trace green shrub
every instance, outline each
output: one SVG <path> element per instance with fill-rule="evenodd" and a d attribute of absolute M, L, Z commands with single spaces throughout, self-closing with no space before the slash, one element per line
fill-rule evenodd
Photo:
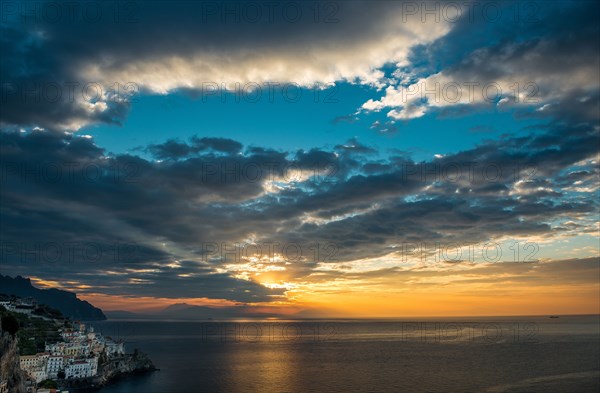
<path fill-rule="evenodd" d="M 48 379 L 43 381 L 38 384 L 38 388 L 55 389 L 59 388 L 58 387 L 57 383 L 55 381 Z"/>

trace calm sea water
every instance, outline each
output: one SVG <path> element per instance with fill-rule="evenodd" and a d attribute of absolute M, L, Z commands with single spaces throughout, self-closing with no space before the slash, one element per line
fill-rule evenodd
<path fill-rule="evenodd" d="M 101 389 L 100 393 L 163 392 L 244 392 L 519 392 L 600 392 L 600 316 L 562 316 L 554 319 L 543 317 L 436 319 L 381 321 L 273 321 L 251 322 L 109 321 L 94 323 L 96 329 L 106 335 L 125 340 L 128 351 L 138 348 L 149 354 L 160 371 L 126 378 Z"/>

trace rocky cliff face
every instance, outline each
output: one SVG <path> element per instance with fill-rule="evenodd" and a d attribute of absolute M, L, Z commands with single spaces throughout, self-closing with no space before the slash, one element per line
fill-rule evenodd
<path fill-rule="evenodd" d="M 146 354 L 141 353 L 137 353 L 133 355 L 126 355 L 122 357 L 116 358 L 103 365 L 99 371 L 99 375 L 103 384 L 104 384 L 124 374 L 151 371 L 157 370 L 156 369 L 152 362 Z"/>
<path fill-rule="evenodd" d="M 140 353 L 135 354 L 130 354 L 115 358 L 99 366 L 98 375 L 90 378 L 62 380 L 58 383 L 65 388 L 93 388 L 103 386 L 127 374 L 148 372 L 157 370 L 146 354 Z"/>
<path fill-rule="evenodd" d="M 9 333 L 0 331 L 0 381 L 8 381 L 8 391 L 16 393 L 26 393 L 25 383 L 26 377 L 24 373 L 20 368 L 17 344 L 17 339 L 12 337 Z"/>

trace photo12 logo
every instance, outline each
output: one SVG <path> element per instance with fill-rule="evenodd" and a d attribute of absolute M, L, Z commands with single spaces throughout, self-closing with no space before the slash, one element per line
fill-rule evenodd
<path fill-rule="evenodd" d="M 332 24 L 339 22 L 340 9 L 344 2 L 332 1 L 244 1 L 240 2 L 226 1 L 200 1 L 200 22 L 204 24 L 212 23 L 229 24 L 267 24 L 284 23 L 291 24 L 295 23 Z"/>
<path fill-rule="evenodd" d="M 55 103 L 71 103 L 83 102 L 101 105 L 105 105 L 111 103 L 128 104 L 137 102 L 137 93 L 141 90 L 136 82 L 129 82 L 123 83 L 115 82 L 108 86 L 98 82 L 90 81 L 85 82 L 73 81 L 51 82 L 27 82 L 23 83 L 3 82 L 0 85 L 0 102 L 12 102 L 17 101 L 24 104 Z"/>
<path fill-rule="evenodd" d="M 405 342 L 442 343 L 452 342 L 489 344 L 512 343 L 537 342 L 540 329 L 538 324 L 534 322 L 523 321 L 517 322 L 437 322 L 402 322 L 398 329 L 401 340 Z"/>
<path fill-rule="evenodd" d="M 35 162 L 19 162 L 3 161 L 0 166 L 0 181 L 5 182 L 15 180 L 23 183 L 52 184 L 60 184 L 65 185 L 83 182 L 88 183 L 136 183 L 140 174 L 140 167 L 139 162 L 127 160 L 107 160 L 101 163 L 81 162 L 63 162 L 57 161 Z"/>
<path fill-rule="evenodd" d="M 337 261 L 337 256 L 339 249 L 337 245 L 332 242 L 323 243 L 273 242 L 265 242 L 248 243 L 206 242 L 200 244 L 199 251 L 203 262 L 217 261 L 238 263 L 242 261 L 255 260 L 270 262 L 284 262 L 288 263 L 299 262 L 330 262 Z"/>
<path fill-rule="evenodd" d="M 108 243 L 82 242 L 76 241 L 54 242 L 50 241 L 44 242 L 32 242 L 0 241 L 0 263 L 17 264 L 45 263 L 52 264 L 77 264 L 113 262 L 128 262 L 141 256 L 141 246 L 133 243 Z"/>
<path fill-rule="evenodd" d="M 538 171 L 534 165 L 514 164 L 508 165 L 505 163 L 469 161 L 467 162 L 437 162 L 412 163 L 401 163 L 401 173 L 403 181 L 432 182 L 462 183 L 473 184 L 478 182 L 491 183 L 504 183 L 510 181 L 514 182 L 532 180 Z"/>
<path fill-rule="evenodd" d="M 110 23 L 115 24 L 138 23 L 140 3 L 136 1 L 120 0 L 92 1 L 49 1 L 35 0 L 13 1 L 8 0 L 0 2 L 0 19 L 4 24 L 15 20 L 24 25 L 53 24 L 69 24 L 82 23 L 89 24 Z"/>
<path fill-rule="evenodd" d="M 203 103 L 218 100 L 221 104 L 232 103 L 255 103 L 262 102 L 273 103 L 277 102 L 290 103 L 307 102 L 333 104 L 340 102 L 338 94 L 339 90 L 338 84 L 327 84 L 317 83 L 307 86 L 294 82 L 251 82 L 235 82 L 231 83 L 219 82 L 202 82 L 196 93 L 200 96 Z"/>
<path fill-rule="evenodd" d="M 489 23 L 501 23 L 518 22 L 534 24 L 540 22 L 539 13 L 541 9 L 539 3 L 534 1 L 514 1 L 512 2 L 500 1 L 401 1 L 402 13 L 402 21 L 406 23 L 410 20 L 414 20 L 415 18 L 423 23 L 457 23 L 466 21 L 470 23 L 475 23 L 480 20 Z"/>
<path fill-rule="evenodd" d="M 213 184 L 246 183 L 281 182 L 287 183 L 296 182 L 301 182 L 309 178 L 315 181 L 333 181 L 336 174 L 339 168 L 337 162 L 324 162 L 316 163 L 309 168 L 302 167 L 294 162 L 238 162 L 227 160 L 203 160 L 200 166 L 200 174 L 199 178 L 202 183 Z"/>
<path fill-rule="evenodd" d="M 256 343 L 271 343 L 280 344 L 304 342 L 317 342 L 334 341 L 336 340 L 340 330 L 339 324 L 324 322 L 275 322 L 271 323 L 267 322 L 202 322 L 200 325 L 200 337 L 202 342 L 210 342 L 233 343 L 237 342 Z"/>
<path fill-rule="evenodd" d="M 441 262 L 456 263 L 465 261 L 472 262 L 536 262 L 535 256 L 539 253 L 540 248 L 538 244 L 534 242 L 524 241 L 525 242 L 514 241 L 512 242 L 499 243 L 495 242 L 474 243 L 448 242 L 450 243 L 434 242 L 425 242 L 405 243 L 393 246 L 400 252 L 402 260 L 406 262 L 413 260 L 419 261 L 423 263 L 432 263 Z"/>

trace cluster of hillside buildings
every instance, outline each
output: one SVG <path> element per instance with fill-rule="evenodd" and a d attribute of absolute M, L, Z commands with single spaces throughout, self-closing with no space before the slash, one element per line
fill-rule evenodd
<path fill-rule="evenodd" d="M 45 352 L 27 356 L 20 356 L 20 368 L 28 373 L 38 383 L 47 379 L 58 379 L 61 372 L 65 374 L 60 376 L 64 379 L 94 377 L 98 372 L 98 365 L 100 356 L 105 355 L 107 359 L 124 355 L 124 347 L 122 342 L 117 342 L 94 331 L 93 327 L 88 328 L 82 323 L 75 323 L 73 328 L 62 329 L 60 333 L 64 341 L 45 345 Z"/>
<path fill-rule="evenodd" d="M 22 299 L 18 298 L 14 300 L 4 299 L 0 299 L 0 306 L 2 306 L 7 310 L 11 312 L 21 313 L 23 314 L 32 315 L 32 313 L 35 309 L 38 303 L 32 298 L 26 298 Z"/>

